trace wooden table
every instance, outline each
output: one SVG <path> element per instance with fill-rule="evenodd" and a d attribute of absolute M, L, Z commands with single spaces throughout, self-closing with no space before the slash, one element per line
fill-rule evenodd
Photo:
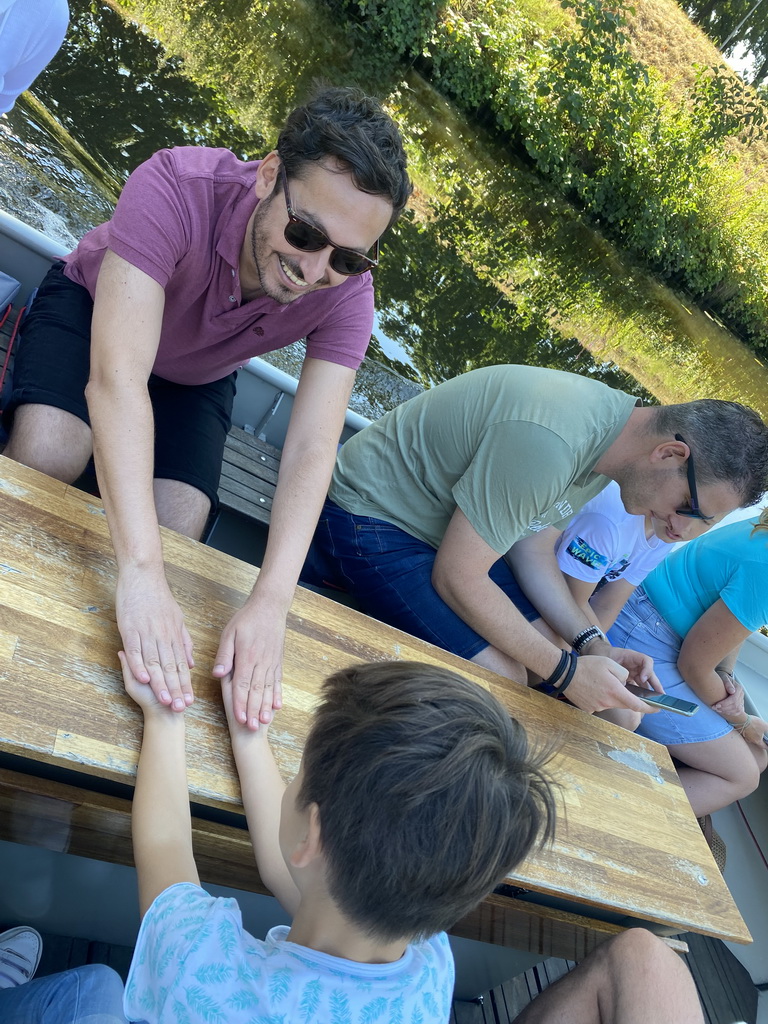
<path fill-rule="evenodd" d="M 554 745 L 553 773 L 561 785 L 561 813 L 554 845 L 528 858 L 507 881 L 511 888 L 492 896 L 455 928 L 458 935 L 575 959 L 627 923 L 647 922 L 663 935 L 691 930 L 739 942 L 751 940 L 694 818 L 665 748 L 514 684 L 300 587 L 289 618 L 284 667 L 284 706 L 270 732 L 279 766 L 286 780 L 295 774 L 321 681 L 329 672 L 359 660 L 417 659 L 457 669 L 496 694 L 525 725 L 534 742 Z M 97 499 L 0 457 L 0 753 L 0 836 L 130 864 L 128 792 L 97 792 L 90 783 L 132 785 L 140 741 L 140 712 L 124 694 L 115 653 L 119 645 L 113 606 L 115 566 L 103 510 Z M 222 627 L 250 591 L 258 569 L 166 530 L 162 533 L 169 581 L 186 616 L 198 667 L 192 677 L 197 699 L 188 712 L 188 762 L 197 854 L 203 879 L 263 892 L 242 825 L 242 811 L 217 682 L 208 677 Z M 221 811 L 238 815 L 222 821 Z"/>

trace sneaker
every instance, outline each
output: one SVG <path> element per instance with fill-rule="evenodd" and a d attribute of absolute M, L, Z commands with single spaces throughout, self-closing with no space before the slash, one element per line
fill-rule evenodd
<path fill-rule="evenodd" d="M 28 982 L 33 976 L 39 964 L 42 952 L 42 938 L 34 928 L 27 926 L 20 926 L 0 933 L 0 989 L 15 987 Z"/>

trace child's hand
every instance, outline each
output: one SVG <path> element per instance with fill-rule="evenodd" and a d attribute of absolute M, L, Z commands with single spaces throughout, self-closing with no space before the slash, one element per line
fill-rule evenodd
<path fill-rule="evenodd" d="M 140 706 L 145 715 L 151 713 L 167 713 L 176 714 L 171 709 L 160 703 L 149 684 L 138 681 L 133 674 L 129 666 L 124 651 L 118 652 L 126 693 Z"/>
<path fill-rule="evenodd" d="M 256 736 L 262 733 L 265 738 L 268 733 L 269 724 L 260 722 L 255 730 L 248 727 L 245 722 L 238 721 L 234 711 L 232 677 L 232 672 L 221 678 L 222 698 L 228 725 L 232 738 L 249 735 Z"/>

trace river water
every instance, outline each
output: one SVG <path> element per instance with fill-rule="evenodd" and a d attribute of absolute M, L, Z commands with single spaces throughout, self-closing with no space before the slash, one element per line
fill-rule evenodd
<path fill-rule="evenodd" d="M 422 387 L 478 366 L 496 362 L 526 362 L 589 374 L 652 401 L 725 396 L 750 403 L 768 416 L 768 374 L 764 365 L 711 318 L 622 260 L 621 256 L 515 158 L 461 117 L 410 70 L 381 95 L 403 130 L 417 188 L 412 208 L 386 238 L 376 276 L 377 319 L 371 353 L 354 399 L 358 410 L 374 417 Z M 0 118 L 0 201 L 5 209 L 72 246 L 85 230 L 108 217 L 127 173 L 155 150 L 167 145 L 226 145 L 243 158 L 255 158 L 272 147 L 278 125 L 318 73 L 338 84 L 350 81 L 350 57 L 343 40 L 321 10 L 299 0 L 253 3 L 248 0 L 133 0 L 131 6 L 144 25 L 131 22 L 122 5 L 70 0 L 72 20 L 63 50 L 9 115 Z M 302 354 L 294 348 L 273 358 L 289 371 L 297 366 Z"/>

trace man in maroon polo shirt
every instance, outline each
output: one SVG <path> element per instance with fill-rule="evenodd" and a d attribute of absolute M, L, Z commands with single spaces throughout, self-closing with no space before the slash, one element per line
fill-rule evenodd
<path fill-rule="evenodd" d="M 180 711 L 191 702 L 192 647 L 182 614 L 165 579 L 159 524 L 199 539 L 215 501 L 224 445 L 230 422 L 236 372 L 249 358 L 307 337 L 307 349 L 282 458 L 265 561 L 254 590 L 223 632 L 213 675 L 234 674 L 237 715 L 255 729 L 281 704 L 280 682 L 285 623 L 297 579 L 326 493 L 355 373 L 369 343 L 373 317 L 372 267 L 377 263 L 378 239 L 403 210 L 411 190 L 400 133 L 378 103 L 354 90 L 330 87 L 290 114 L 273 151 L 260 161 L 243 163 L 227 150 L 188 147 L 161 151 L 132 172 L 110 221 L 89 232 L 65 261 L 54 265 L 41 286 L 26 324 L 15 365 L 13 394 L 4 416 L 11 435 L 4 454 L 67 482 L 76 480 L 93 454 L 119 570 L 116 597 L 117 622 L 133 675 L 150 685 L 160 701 Z"/>

